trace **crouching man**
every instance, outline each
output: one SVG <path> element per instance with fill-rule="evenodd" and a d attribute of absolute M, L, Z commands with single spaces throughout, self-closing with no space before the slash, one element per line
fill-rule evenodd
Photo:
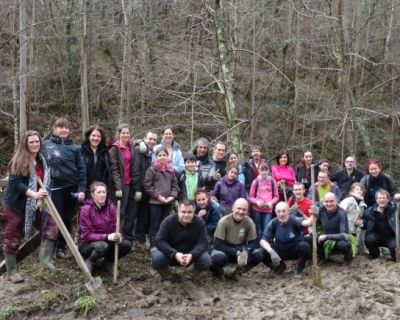
<path fill-rule="evenodd" d="M 170 270 L 169 266 L 180 266 L 186 268 L 182 276 L 182 280 L 187 281 L 191 281 L 195 279 L 200 272 L 208 270 L 211 264 L 211 260 L 207 251 L 208 245 L 206 225 L 201 217 L 195 216 L 194 211 L 194 204 L 188 201 L 183 201 L 179 203 L 177 214 L 173 214 L 164 219 L 161 224 L 155 240 L 155 246 L 151 250 L 153 268 L 159 273 L 164 284 L 170 284 L 173 280 L 173 275 Z"/>
<path fill-rule="evenodd" d="M 234 202 L 231 213 L 220 219 L 215 232 L 214 237 L 213 249 L 211 253 L 212 267 L 211 269 L 215 277 L 222 278 L 225 276 L 236 280 L 236 275 L 241 275 L 248 271 L 262 261 L 262 253 L 257 244 L 257 238 L 255 226 L 252 220 L 247 215 L 249 206 L 247 200 L 240 198 Z M 228 263 L 234 263 L 233 270 L 228 270 Z"/>
<path fill-rule="evenodd" d="M 260 245 L 263 250 L 264 257 L 263 261 L 265 265 L 273 270 L 278 274 L 282 273 L 286 267 L 284 260 L 292 260 L 297 259 L 297 261 L 294 273 L 295 278 L 301 278 L 303 274 L 303 270 L 307 259 L 311 258 L 311 245 L 304 241 L 303 232 L 303 228 L 311 226 L 312 222 L 312 216 L 306 220 L 289 214 L 289 208 L 286 202 L 279 202 L 276 206 L 275 210 L 277 217 L 272 220 L 267 226 L 260 241 Z"/>

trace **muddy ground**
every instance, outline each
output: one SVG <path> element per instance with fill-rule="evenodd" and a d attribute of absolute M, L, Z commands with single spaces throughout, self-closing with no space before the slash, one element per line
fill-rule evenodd
<path fill-rule="evenodd" d="M 313 286 L 310 267 L 306 267 L 306 276 L 300 280 L 294 279 L 290 266 L 283 275 L 277 276 L 261 265 L 251 271 L 236 282 L 231 280 L 222 281 L 213 279 L 209 274 L 202 274 L 198 283 L 187 285 L 178 283 L 167 286 L 162 285 L 158 275 L 151 269 L 149 259 L 145 250 L 131 254 L 122 260 L 119 282 L 116 286 L 112 286 L 110 277 L 100 272 L 108 293 L 108 302 L 97 303 L 88 313 L 87 318 L 96 319 L 293 319 L 400 319 L 400 265 L 383 258 L 371 261 L 363 256 L 358 256 L 350 267 L 341 267 L 338 262 L 331 262 L 321 267 L 323 289 Z M 76 303 L 79 298 L 85 296 L 87 292 L 83 285 L 86 280 L 72 261 L 57 261 L 58 271 L 44 271 L 39 268 L 34 255 L 20 265 L 26 279 L 24 284 L 10 285 L 3 276 L 0 280 L 0 319 L 84 319 Z"/>

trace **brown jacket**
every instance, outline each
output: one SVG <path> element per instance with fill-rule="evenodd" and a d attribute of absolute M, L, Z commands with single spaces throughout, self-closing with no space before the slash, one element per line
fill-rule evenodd
<path fill-rule="evenodd" d="M 160 194 L 166 198 L 172 196 L 176 199 L 179 191 L 178 182 L 174 172 L 164 172 L 152 166 L 147 170 L 144 181 L 144 188 L 150 196 L 150 204 L 162 204 L 156 199 Z"/>
<path fill-rule="evenodd" d="M 114 190 L 112 190 L 112 195 L 117 191 L 123 190 L 122 189 L 124 178 L 124 163 L 121 152 L 117 146 L 113 145 L 114 146 L 111 146 L 109 150 L 110 158 L 110 167 L 111 171 Z M 133 153 L 134 149 L 131 145 L 132 158 L 131 162 L 133 162 L 134 157 Z M 132 165 L 131 167 L 131 178 L 132 176 Z M 133 194 L 130 195 L 133 196 Z"/>

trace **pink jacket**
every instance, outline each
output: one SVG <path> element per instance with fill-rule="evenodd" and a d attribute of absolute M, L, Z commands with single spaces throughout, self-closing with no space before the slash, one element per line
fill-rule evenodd
<path fill-rule="evenodd" d="M 289 166 L 273 165 L 272 168 L 272 176 L 278 183 L 281 179 L 286 181 L 288 186 L 293 187 L 295 180 L 295 173 L 293 168 Z"/>
<path fill-rule="evenodd" d="M 270 178 L 264 181 L 263 181 L 260 176 L 253 181 L 250 189 L 249 198 L 250 202 L 253 204 L 253 208 L 258 212 L 268 213 L 272 213 L 272 208 L 260 207 L 257 206 L 257 201 L 261 201 L 265 203 L 271 202 L 272 206 L 278 201 L 279 197 L 278 191 L 277 182 Z M 256 186 L 258 181 L 258 187 Z M 272 184 L 274 185 L 272 190 Z"/>

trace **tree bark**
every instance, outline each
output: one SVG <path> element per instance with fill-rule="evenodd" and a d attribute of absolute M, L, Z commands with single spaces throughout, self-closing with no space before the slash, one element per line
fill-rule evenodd
<path fill-rule="evenodd" d="M 19 31 L 20 65 L 19 73 L 20 93 L 20 101 L 19 105 L 20 107 L 19 111 L 20 123 L 19 131 L 20 137 L 27 129 L 27 116 L 26 112 L 27 90 L 27 15 L 26 0 L 20 0 L 19 7 L 20 12 L 19 21 Z"/>
<path fill-rule="evenodd" d="M 87 63 L 88 65 L 87 58 L 87 20 L 86 18 L 87 4 L 86 0 L 81 0 L 81 25 L 82 29 L 81 38 L 81 106 L 82 128 L 82 136 L 89 126 L 89 118 L 88 85 L 88 80 L 87 76 L 88 70 Z"/>

